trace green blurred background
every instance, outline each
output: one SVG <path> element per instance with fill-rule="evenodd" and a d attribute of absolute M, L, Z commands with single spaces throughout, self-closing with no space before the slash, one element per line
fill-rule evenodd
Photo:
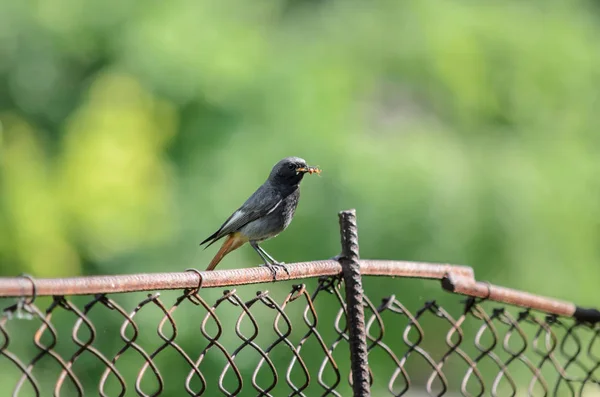
<path fill-rule="evenodd" d="M 263 246 L 274 256 L 287 263 L 327 258 L 339 253 L 338 210 L 357 208 L 362 257 L 457 263 L 473 266 L 479 279 L 597 307 L 599 264 L 600 116 L 600 11 L 592 1 L 496 2 L 409 0 L 405 1 L 193 0 L 154 1 L 112 0 L 0 0 L 0 275 L 13 277 L 24 271 L 38 277 L 170 271 L 204 267 L 217 250 L 197 247 L 265 179 L 274 162 L 293 154 L 323 168 L 322 176 L 304 178 L 302 197 L 294 222 L 284 234 Z M 395 280 L 376 281 L 408 303 L 429 299 L 421 282 L 411 282 L 398 291 Z M 259 257 L 246 246 L 228 256 L 219 268 L 256 266 Z M 199 322 L 191 316 L 179 335 L 192 344 Z M 270 291 L 287 291 L 289 286 L 267 286 Z M 206 292 L 213 299 L 220 291 Z"/>

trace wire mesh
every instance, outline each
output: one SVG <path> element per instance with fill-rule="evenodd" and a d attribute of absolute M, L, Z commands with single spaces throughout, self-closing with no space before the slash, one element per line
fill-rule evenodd
<path fill-rule="evenodd" d="M 340 277 L 321 277 L 302 284 L 272 283 L 273 292 L 252 290 L 249 286 L 226 290 L 189 289 L 146 294 L 138 292 L 108 295 L 58 296 L 18 299 L 16 303 L 5 298 L 0 326 L 0 395 L 29 396 L 131 395 L 250 396 L 345 396 L 352 395 L 345 302 Z M 449 395 L 482 396 L 552 395 L 565 396 L 600 395 L 600 328 L 596 325 L 471 297 L 466 298 L 446 293 L 442 299 L 403 303 L 401 290 L 383 291 L 379 282 L 365 284 L 364 307 L 372 395 L 378 396 Z M 388 277 L 384 286 L 398 285 Z"/>

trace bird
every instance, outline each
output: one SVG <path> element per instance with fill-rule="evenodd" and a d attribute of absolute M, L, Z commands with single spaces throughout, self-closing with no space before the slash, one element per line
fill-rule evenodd
<path fill-rule="evenodd" d="M 305 174 L 321 173 L 321 168 L 309 166 L 304 159 L 297 157 L 286 157 L 274 165 L 267 179 L 220 227 L 217 231 L 201 242 L 200 246 L 206 244 L 205 249 L 225 236 L 226 238 L 221 247 L 209 264 L 205 271 L 212 271 L 227 254 L 247 243 L 257 252 L 263 262 L 260 266 L 267 267 L 273 274 L 275 280 L 278 268 L 283 268 L 289 276 L 289 270 L 285 264 L 276 260 L 265 251 L 259 244 L 278 235 L 288 227 L 292 220 L 298 204 L 300 193 L 299 186 Z"/>

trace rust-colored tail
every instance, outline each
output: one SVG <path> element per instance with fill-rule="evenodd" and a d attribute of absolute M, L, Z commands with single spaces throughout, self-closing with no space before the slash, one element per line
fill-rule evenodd
<path fill-rule="evenodd" d="M 238 248 L 249 240 L 240 233 L 233 233 L 228 235 L 226 239 L 217 253 L 208 266 L 206 271 L 210 271 L 214 269 L 223 258 L 226 255 L 232 251 Z"/>

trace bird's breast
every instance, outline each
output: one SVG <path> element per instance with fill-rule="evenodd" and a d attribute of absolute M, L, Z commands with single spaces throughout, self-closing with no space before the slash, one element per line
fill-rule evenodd
<path fill-rule="evenodd" d="M 299 190 L 296 190 L 295 192 L 286 197 L 283 201 L 282 205 L 281 218 L 283 229 L 287 228 L 287 227 L 291 222 L 295 213 L 298 204 L 299 196 Z"/>

